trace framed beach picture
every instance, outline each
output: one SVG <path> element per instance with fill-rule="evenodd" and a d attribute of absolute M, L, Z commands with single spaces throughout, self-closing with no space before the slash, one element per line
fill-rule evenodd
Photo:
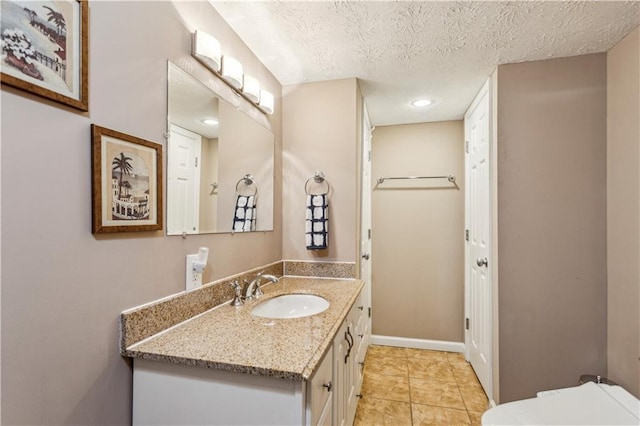
<path fill-rule="evenodd" d="M 92 138 L 92 233 L 106 233 L 163 230 L 162 211 L 162 145 L 92 124 L 91 128 Z"/>
<path fill-rule="evenodd" d="M 0 39 L 1 49 L 0 67 L 2 84 L 6 84 L 75 108 L 84 111 L 88 111 L 88 1 L 68 0 L 64 1 L 0 0 Z"/>

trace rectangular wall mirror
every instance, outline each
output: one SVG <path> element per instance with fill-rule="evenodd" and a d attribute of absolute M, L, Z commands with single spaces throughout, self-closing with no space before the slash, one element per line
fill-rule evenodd
<path fill-rule="evenodd" d="M 274 147 L 274 136 L 272 132 L 246 114 L 217 95 L 214 91 L 174 64 L 169 61 L 168 70 L 168 126 L 167 171 L 167 235 L 266 231 L 273 230 Z"/>

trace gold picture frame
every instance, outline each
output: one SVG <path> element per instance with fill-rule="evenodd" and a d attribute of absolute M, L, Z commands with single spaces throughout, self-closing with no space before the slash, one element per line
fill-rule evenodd
<path fill-rule="evenodd" d="M 91 128 L 92 140 L 92 233 L 103 233 L 149 231 L 163 230 L 163 205 L 162 172 L 163 162 L 162 145 L 92 124 Z"/>
<path fill-rule="evenodd" d="M 0 39 L 2 43 L 0 66 L 0 81 L 5 84 L 83 111 L 88 111 L 88 2 L 84 0 L 37 1 L 29 0 L 1 0 L 0 5 Z"/>

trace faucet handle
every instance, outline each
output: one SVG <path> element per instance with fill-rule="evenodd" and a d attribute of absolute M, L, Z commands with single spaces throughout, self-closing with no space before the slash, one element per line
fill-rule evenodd
<path fill-rule="evenodd" d="M 233 281 L 234 282 L 229 283 L 230 285 L 233 289 L 235 293 L 235 297 L 231 303 L 232 306 L 242 306 L 244 303 L 242 299 L 242 288 L 238 282 L 237 280 Z"/>
<path fill-rule="evenodd" d="M 260 286 L 260 279 L 259 277 L 257 282 L 256 282 L 253 295 L 254 295 L 254 297 L 258 298 L 264 294 Z"/>

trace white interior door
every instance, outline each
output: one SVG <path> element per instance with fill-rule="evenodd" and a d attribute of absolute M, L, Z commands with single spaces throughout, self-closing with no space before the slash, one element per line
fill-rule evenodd
<path fill-rule="evenodd" d="M 189 234 L 198 233 L 199 227 L 199 203 L 200 169 L 199 159 L 201 150 L 201 136 L 171 123 L 170 128 L 169 150 L 167 171 L 168 177 L 168 198 L 173 202 L 168 204 L 169 208 L 167 214 L 167 228 L 170 233 L 183 232 Z"/>
<path fill-rule="evenodd" d="M 363 304 L 366 310 L 365 314 L 363 331 L 365 336 L 363 343 L 368 346 L 371 334 L 371 318 L 369 315 L 371 304 L 371 280 L 372 276 L 371 263 L 371 196 L 372 192 L 371 165 L 371 159 L 372 129 L 367 110 L 365 105 L 363 109 L 362 150 L 362 180 L 361 195 L 362 199 L 361 216 L 361 246 L 360 277 L 366 283 L 363 293 Z"/>
<path fill-rule="evenodd" d="M 466 161 L 466 177 L 467 181 L 466 210 L 467 235 L 465 276 L 466 316 L 467 329 L 465 335 L 465 345 L 468 358 L 487 394 L 492 396 L 492 282 L 491 278 L 492 264 L 490 257 L 491 243 L 490 170 L 490 102 L 489 81 L 487 81 L 465 115 Z"/>

